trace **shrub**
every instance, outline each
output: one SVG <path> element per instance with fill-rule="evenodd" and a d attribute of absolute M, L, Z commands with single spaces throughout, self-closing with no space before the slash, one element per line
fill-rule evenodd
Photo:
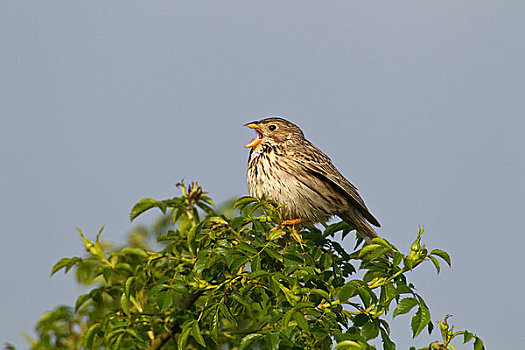
<path fill-rule="evenodd" d="M 78 230 L 87 252 L 86 256 L 61 259 L 52 269 L 52 274 L 63 269 L 67 272 L 75 268 L 77 281 L 92 288 L 89 292 L 78 297 L 75 307 L 61 306 L 43 316 L 36 327 L 37 339 L 30 339 L 33 349 L 227 349 L 333 349 L 375 349 L 372 343 L 381 341 L 383 349 L 395 349 L 386 315 L 412 314 L 410 325 L 414 338 L 426 328 L 431 332 L 433 328 L 429 308 L 406 275 L 426 261 L 432 263 L 439 273 L 441 260 L 450 265 L 448 253 L 438 249 L 429 250 L 421 242 L 421 228 L 407 255 L 386 240 L 379 238 L 364 246 L 358 238 L 354 252 L 347 252 L 334 238 L 341 233 L 343 239 L 354 230 L 348 223 L 340 222 L 325 226 L 323 231 L 310 226 L 299 231 L 295 227 L 283 226 L 278 208 L 272 203 L 249 197 L 241 197 L 234 205 L 238 213 L 215 210 L 213 203 L 200 186 L 193 184 L 187 188 L 181 184 L 182 196 L 165 200 L 143 199 L 134 206 L 131 213 L 132 220 L 151 208 L 158 208 L 164 214 L 152 228 L 137 227 L 129 236 L 129 246 L 117 248 L 100 240 L 101 230 L 93 243 Z M 472 340 L 476 350 L 484 349 L 481 339 L 467 331 L 453 333 L 453 327 L 447 324 L 448 315 L 439 325 L 442 339 L 431 344 L 423 349 L 455 349 L 449 341 L 462 334 L 464 343 Z"/>

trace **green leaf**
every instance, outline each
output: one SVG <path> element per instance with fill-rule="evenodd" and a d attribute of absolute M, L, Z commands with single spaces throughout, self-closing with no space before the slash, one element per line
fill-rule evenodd
<path fill-rule="evenodd" d="M 176 224 L 178 221 L 182 216 L 184 212 L 181 208 L 178 208 L 172 211 L 172 224 Z"/>
<path fill-rule="evenodd" d="M 286 234 L 286 232 L 285 230 L 281 228 L 278 228 L 270 232 L 270 234 L 267 239 L 271 241 L 276 240 L 282 237 Z"/>
<path fill-rule="evenodd" d="M 287 311 L 282 319 L 282 328 L 288 328 L 291 320 L 295 311 L 296 310 L 290 309 L 292 310 Z"/>
<path fill-rule="evenodd" d="M 418 309 L 415 315 L 412 317 L 411 326 L 413 333 L 413 337 L 415 338 L 427 325 L 430 321 L 430 313 L 428 309 L 428 308 L 421 304 Z"/>
<path fill-rule="evenodd" d="M 124 293 L 123 293 L 120 300 L 120 304 L 123 311 L 126 315 L 129 315 L 131 313 L 130 308 L 130 301 L 129 296 L 128 296 Z"/>
<path fill-rule="evenodd" d="M 434 265 L 436 269 L 438 274 L 439 274 L 440 270 L 440 265 L 437 259 L 434 257 L 430 255 L 428 257 L 432 262 Z"/>
<path fill-rule="evenodd" d="M 52 269 L 51 276 L 55 274 L 56 272 L 65 267 L 66 267 L 71 260 L 70 258 L 63 258 L 57 262 Z"/>
<path fill-rule="evenodd" d="M 369 286 L 363 286 L 359 288 L 358 287 L 357 292 L 365 307 L 368 308 L 373 300 L 375 296 L 375 294 L 367 287 Z"/>
<path fill-rule="evenodd" d="M 84 346 L 88 349 L 92 349 L 93 347 L 94 337 L 96 336 L 97 332 L 101 326 L 101 324 L 99 323 L 95 323 L 88 329 L 84 335 L 83 340 Z"/>
<path fill-rule="evenodd" d="M 120 262 L 115 265 L 115 270 L 119 270 L 127 272 L 130 274 L 134 274 L 135 273 L 134 271 L 129 264 Z"/>
<path fill-rule="evenodd" d="M 303 264 L 304 262 L 305 261 L 298 256 L 294 254 L 286 253 L 282 255 L 285 260 L 288 260 L 296 264 Z"/>
<path fill-rule="evenodd" d="M 131 221 L 132 221 L 141 214 L 146 211 L 156 206 L 160 203 L 156 200 L 151 198 L 146 198 L 141 200 L 135 204 L 130 214 L 130 217 Z M 162 212 L 165 214 L 165 211 Z"/>
<path fill-rule="evenodd" d="M 279 334 L 277 333 L 269 333 L 271 334 L 267 334 L 264 339 L 269 349 L 274 350 L 278 348 L 279 340 Z"/>
<path fill-rule="evenodd" d="M 243 250 L 249 253 L 254 254 L 254 255 L 258 253 L 258 251 L 253 247 L 243 242 L 239 242 L 237 246 L 238 247 Z"/>
<path fill-rule="evenodd" d="M 148 254 L 144 249 L 135 247 L 126 247 L 121 250 L 120 251 L 119 253 L 123 255 L 135 255 L 139 256 L 143 258 L 147 258 L 148 256 Z"/>
<path fill-rule="evenodd" d="M 434 329 L 434 327 L 433 323 L 429 321 L 429 323 L 427 325 L 427 330 L 429 335 L 431 335 Z"/>
<path fill-rule="evenodd" d="M 313 293 L 320 295 L 323 298 L 328 301 L 332 300 L 331 299 L 329 295 L 325 290 L 319 289 L 313 288 L 315 289 L 311 289 L 310 292 Z"/>
<path fill-rule="evenodd" d="M 248 196 L 244 196 L 237 200 L 233 205 L 234 208 L 238 208 L 240 211 L 247 205 L 251 203 L 258 202 L 258 199 Z"/>
<path fill-rule="evenodd" d="M 332 224 L 327 227 L 326 228 L 324 232 L 324 236 L 327 237 L 334 234 L 339 231 L 349 232 L 349 231 L 353 230 L 353 227 L 349 224 L 344 221 L 343 221 L 336 223 Z"/>
<path fill-rule="evenodd" d="M 177 341 L 177 345 L 179 350 L 183 350 L 186 349 L 185 345 L 186 347 L 187 340 L 192 330 L 193 323 L 197 322 L 196 320 L 192 320 L 184 325 L 181 332 L 178 337 Z"/>
<path fill-rule="evenodd" d="M 324 339 L 325 338 L 330 337 L 330 334 L 327 329 L 322 328 L 318 327 L 313 327 L 311 330 L 311 332 L 315 339 L 320 340 Z M 331 350 L 331 347 L 330 348 Z"/>
<path fill-rule="evenodd" d="M 358 255 L 359 258 L 363 258 L 365 256 L 372 253 L 373 252 L 378 249 L 383 249 L 384 247 L 383 245 L 379 244 L 367 244 L 369 245 L 365 245 L 361 250 Z"/>
<path fill-rule="evenodd" d="M 219 305 L 219 309 L 221 312 L 221 313 L 231 324 L 236 325 L 237 325 L 237 321 L 235 320 L 230 312 L 224 303 L 220 303 Z"/>
<path fill-rule="evenodd" d="M 113 273 L 113 268 L 110 266 L 108 266 L 104 268 L 103 267 L 102 274 L 106 282 L 109 282 L 111 277 Z"/>
<path fill-rule="evenodd" d="M 391 248 L 387 246 L 385 246 L 381 244 L 369 244 L 364 246 L 361 250 L 358 255 L 358 257 L 364 260 L 371 261 L 373 261 L 391 250 Z"/>
<path fill-rule="evenodd" d="M 244 349 L 256 340 L 264 336 L 261 334 L 256 333 L 252 333 L 245 336 L 241 341 L 239 346 L 239 350 L 243 350 Z"/>
<path fill-rule="evenodd" d="M 295 303 L 294 299 L 294 295 L 291 290 L 278 281 L 276 277 L 274 276 L 272 276 L 271 280 L 279 287 L 284 294 L 290 304 L 294 305 Z"/>
<path fill-rule="evenodd" d="M 252 272 L 247 275 L 249 278 L 254 279 L 260 279 L 261 276 L 267 276 L 271 274 L 268 271 L 264 270 L 258 270 L 253 272 Z"/>
<path fill-rule="evenodd" d="M 341 302 L 347 302 L 349 298 L 353 296 L 361 284 L 356 281 L 357 280 L 352 280 L 347 283 L 343 286 L 337 289 L 337 296 L 340 301 L 341 299 Z"/>
<path fill-rule="evenodd" d="M 163 291 L 159 293 L 158 293 L 155 299 L 158 307 L 159 307 L 160 311 L 162 312 L 166 310 L 170 307 L 172 303 L 172 299 L 171 294 L 167 291 Z"/>
<path fill-rule="evenodd" d="M 213 215 L 214 213 L 214 209 L 210 206 L 207 204 L 200 202 L 196 202 L 197 206 L 201 208 L 204 212 L 209 215 Z"/>
<path fill-rule="evenodd" d="M 243 256 L 238 258 L 237 258 L 231 262 L 230 269 L 233 273 L 237 273 L 242 266 L 243 266 L 250 261 L 250 258 L 245 256 Z"/>
<path fill-rule="evenodd" d="M 126 294 L 128 296 L 132 295 L 131 294 L 131 290 L 133 286 L 136 279 L 137 278 L 133 276 L 129 278 L 128 278 L 125 283 L 124 294 Z"/>
<path fill-rule="evenodd" d="M 107 341 L 111 344 L 111 348 L 114 349 L 118 350 L 117 346 L 119 345 L 119 339 L 121 340 L 123 336 L 124 334 L 125 336 L 125 329 L 123 328 L 117 328 L 112 331 L 106 336 Z"/>
<path fill-rule="evenodd" d="M 332 267 L 333 261 L 331 255 L 327 253 L 325 253 L 321 256 L 320 263 L 324 271 L 325 270 L 329 269 Z"/>
<path fill-rule="evenodd" d="M 244 212 L 245 210 L 247 216 L 251 216 L 259 209 L 265 207 L 265 203 L 261 202 L 257 202 L 259 203 L 255 203 L 247 205 L 244 209 Z M 262 210 L 258 212 L 262 214 Z"/>
<path fill-rule="evenodd" d="M 301 328 L 305 331 L 309 333 L 310 332 L 310 328 L 308 324 L 308 322 L 304 316 L 301 312 L 296 311 L 293 313 L 293 317 L 299 326 Z"/>
<path fill-rule="evenodd" d="M 418 304 L 418 300 L 414 298 L 403 298 L 398 304 L 395 310 L 394 309 L 393 317 L 395 317 L 399 315 L 408 313 L 412 308 Z"/>
<path fill-rule="evenodd" d="M 363 326 L 361 330 L 361 334 L 365 340 L 370 340 L 376 338 L 379 334 L 379 327 L 375 322 L 369 321 Z"/>
<path fill-rule="evenodd" d="M 268 247 L 267 246 L 264 250 L 264 252 L 265 252 L 272 258 L 279 261 L 282 261 L 282 255 L 278 253 L 275 249 Z"/>
<path fill-rule="evenodd" d="M 384 330 L 387 334 L 388 336 L 390 333 L 390 327 L 389 323 L 386 320 L 380 319 L 379 318 L 380 328 L 382 332 Z"/>
<path fill-rule="evenodd" d="M 388 332 L 383 329 L 381 329 L 381 337 L 383 345 L 383 350 L 396 350 L 396 347 L 389 337 Z"/>
<path fill-rule="evenodd" d="M 205 195 L 201 195 L 200 200 L 201 201 L 206 203 L 213 207 L 215 207 L 215 205 L 211 198 Z"/>
<path fill-rule="evenodd" d="M 387 308 L 389 308 L 389 306 L 392 300 L 398 297 L 399 295 L 396 288 L 393 284 L 387 284 L 382 286 L 381 285 L 381 290 L 380 297 L 381 303 Z"/>
<path fill-rule="evenodd" d="M 359 327 L 361 327 L 368 322 L 370 318 L 368 315 L 361 313 L 356 315 L 355 316 L 353 319 L 354 326 Z"/>
<path fill-rule="evenodd" d="M 485 348 L 483 342 L 479 337 L 475 336 L 474 346 L 474 350 L 484 350 Z"/>
<path fill-rule="evenodd" d="M 253 272 L 261 270 L 261 260 L 259 255 L 256 255 L 251 262 L 251 271 Z"/>
<path fill-rule="evenodd" d="M 345 340 L 341 342 L 340 342 L 336 345 L 335 349 L 342 350 L 365 350 L 367 349 L 366 345 L 360 343 L 352 340 Z"/>
<path fill-rule="evenodd" d="M 89 294 L 81 294 L 77 299 L 75 306 L 75 312 L 76 312 L 80 309 L 82 305 L 90 299 L 92 299 L 91 298 Z"/>
<path fill-rule="evenodd" d="M 82 259 L 78 257 L 74 257 L 72 258 L 63 258 L 58 262 L 56 263 L 52 269 L 51 276 L 55 274 L 56 272 L 65 267 L 66 268 L 65 273 L 67 273 L 72 267 L 78 263 L 82 262 Z"/>
<path fill-rule="evenodd" d="M 210 335 L 215 344 L 219 345 L 218 332 L 219 324 L 218 311 L 219 310 L 215 309 L 216 310 L 213 315 L 210 327 Z M 215 308 L 215 305 L 212 305 L 212 308 Z"/>
<path fill-rule="evenodd" d="M 249 307 L 249 305 L 247 301 L 238 293 L 234 291 L 233 291 L 230 296 L 239 303 L 246 307 Z"/>
<path fill-rule="evenodd" d="M 248 223 L 247 219 L 243 217 L 234 217 L 230 222 L 231 229 L 238 230 L 243 226 Z"/>
<path fill-rule="evenodd" d="M 196 234 L 199 229 L 200 231 L 200 225 L 193 225 L 188 232 L 187 239 L 188 246 L 189 250 L 194 257 L 196 252 L 195 249 L 196 244 L 195 240 Z"/>
<path fill-rule="evenodd" d="M 192 335 L 193 337 L 201 346 L 206 347 L 206 344 L 199 328 L 198 322 L 194 322 L 192 325 Z"/>
<path fill-rule="evenodd" d="M 450 267 L 451 265 L 451 260 L 449 255 L 447 252 L 437 249 L 435 249 L 430 252 L 430 255 L 434 255 L 438 256 L 444 260 Z"/>
<path fill-rule="evenodd" d="M 372 243 L 379 244 L 389 248 L 392 248 L 392 246 L 389 242 L 382 238 L 378 237 L 372 239 Z"/>
<path fill-rule="evenodd" d="M 125 332 L 131 335 L 135 338 L 140 341 L 144 341 L 144 340 L 137 331 L 136 329 L 132 328 L 127 328 Z"/>
<path fill-rule="evenodd" d="M 471 334 L 473 333 L 467 331 L 466 329 L 463 334 L 464 336 L 464 343 L 466 343 L 470 341 L 474 336 L 474 334 Z"/>
<path fill-rule="evenodd" d="M 394 251 L 393 253 L 392 266 L 398 266 L 403 259 L 403 254 Z"/>
<path fill-rule="evenodd" d="M 120 350 L 122 349 L 121 345 L 122 341 L 126 335 L 127 334 L 126 330 L 122 329 L 124 330 L 119 331 L 115 341 L 114 342 L 111 346 L 111 349 L 114 350 Z"/>
<path fill-rule="evenodd" d="M 207 221 L 210 223 L 221 226 L 229 226 L 228 221 L 227 221 L 223 218 L 219 216 L 215 216 L 207 218 Z"/>

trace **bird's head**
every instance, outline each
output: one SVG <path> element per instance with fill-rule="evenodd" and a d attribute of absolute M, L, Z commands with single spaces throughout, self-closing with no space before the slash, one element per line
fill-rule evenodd
<path fill-rule="evenodd" d="M 251 122 L 244 125 L 255 130 L 257 134 L 257 138 L 251 139 L 253 140 L 244 147 L 256 147 L 260 144 L 271 144 L 269 145 L 281 144 L 289 142 L 300 142 L 305 139 L 303 133 L 298 126 L 282 118 L 276 117 L 270 117 L 262 120 Z"/>

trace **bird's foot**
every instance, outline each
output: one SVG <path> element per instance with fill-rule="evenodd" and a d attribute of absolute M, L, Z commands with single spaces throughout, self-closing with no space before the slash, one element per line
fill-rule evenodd
<path fill-rule="evenodd" d="M 307 219 L 302 218 L 298 218 L 296 219 L 284 220 L 281 224 L 275 227 L 270 230 L 270 233 L 278 229 L 283 228 L 286 226 L 293 226 L 291 227 L 295 229 L 295 225 L 306 222 L 309 220 Z"/>
<path fill-rule="evenodd" d="M 308 221 L 308 219 L 302 218 L 298 218 L 296 219 L 286 220 L 282 222 L 281 226 L 294 226 L 297 224 L 303 223 Z"/>
<path fill-rule="evenodd" d="M 270 237 L 276 235 L 280 237 L 285 234 L 286 230 L 282 230 L 287 226 L 292 228 L 287 232 L 290 232 L 292 238 L 296 241 L 303 247 L 302 238 L 299 234 L 298 232 L 303 228 L 301 226 L 297 231 L 295 225 L 310 221 L 308 219 L 300 218 L 297 219 L 285 220 L 279 225 L 271 229 L 269 233 L 270 233 Z M 279 231 L 274 234 L 274 232 L 279 229 L 281 229 L 280 233 Z"/>

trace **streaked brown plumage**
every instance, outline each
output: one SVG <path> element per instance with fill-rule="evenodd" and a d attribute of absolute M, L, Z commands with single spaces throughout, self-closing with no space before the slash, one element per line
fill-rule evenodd
<path fill-rule="evenodd" d="M 330 158 L 308 141 L 298 126 L 282 118 L 272 117 L 244 125 L 256 130 L 258 137 L 252 140 L 246 147 L 251 147 L 247 172 L 247 179 L 250 196 L 267 199 L 284 206 L 281 210 L 283 218 L 288 220 L 299 219 L 304 219 L 310 222 L 323 222 L 336 215 L 356 228 L 359 234 L 369 243 L 373 237 L 379 237 L 370 224 L 380 227 L 379 223 L 369 211 L 356 189 L 332 164 Z"/>

